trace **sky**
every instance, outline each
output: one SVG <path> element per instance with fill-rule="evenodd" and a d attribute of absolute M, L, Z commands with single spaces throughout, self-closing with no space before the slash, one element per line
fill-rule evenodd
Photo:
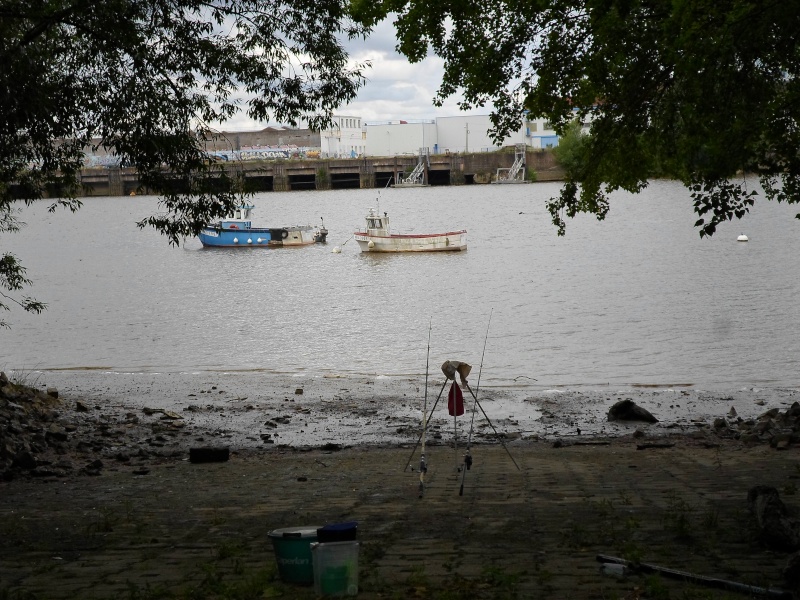
<path fill-rule="evenodd" d="M 430 54 L 422 63 L 410 64 L 407 59 L 395 51 L 396 36 L 393 24 L 388 20 L 378 25 L 367 40 L 346 41 L 345 45 L 353 63 L 371 61 L 372 65 L 366 72 L 367 83 L 360 89 L 356 101 L 335 111 L 337 115 L 359 117 L 365 122 L 431 120 L 439 117 L 477 114 L 484 115 L 491 113 L 491 108 L 485 107 L 463 112 L 457 107 L 461 95 L 448 98 L 442 107 L 434 107 L 433 100 L 443 77 L 443 60 Z M 255 122 L 249 119 L 246 114 L 240 113 L 226 123 L 224 129 L 230 131 L 257 130 L 276 123 Z"/>

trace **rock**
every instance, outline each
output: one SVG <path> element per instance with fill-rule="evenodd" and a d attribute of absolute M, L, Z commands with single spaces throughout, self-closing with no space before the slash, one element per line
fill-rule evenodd
<path fill-rule="evenodd" d="M 75 408 L 77 412 L 89 412 L 90 408 L 83 401 L 77 400 Z"/>
<path fill-rule="evenodd" d="M 31 470 L 36 468 L 37 464 L 36 458 L 29 452 L 25 451 L 27 452 L 23 452 L 14 458 L 12 462 L 12 467 L 18 469 L 27 470 Z"/>
<path fill-rule="evenodd" d="M 224 462 L 229 460 L 229 448 L 225 447 L 220 448 L 208 447 L 198 447 L 194 448 L 190 448 L 190 463 L 197 463 Z"/>
<path fill-rule="evenodd" d="M 57 388 L 52 387 L 48 387 L 46 390 L 47 395 L 53 398 L 58 398 L 59 394 Z"/>
<path fill-rule="evenodd" d="M 616 403 L 609 409 L 608 416 L 608 421 L 641 421 L 651 423 L 655 423 L 659 421 L 647 410 L 637 405 L 630 399 L 626 399 Z"/>
<path fill-rule="evenodd" d="M 48 441 L 64 442 L 68 440 L 69 434 L 62 428 L 54 424 L 51 424 L 46 431 L 45 436 Z"/>
<path fill-rule="evenodd" d="M 800 553 L 795 553 L 789 557 L 787 564 L 782 573 L 787 587 L 792 590 L 797 590 L 800 586 Z"/>
<path fill-rule="evenodd" d="M 750 511 L 756 519 L 759 529 L 758 540 L 772 551 L 792 552 L 800 550 L 800 527 L 796 521 L 788 517 L 786 507 L 780 499 L 778 492 L 773 486 L 755 486 L 748 491 L 748 506 Z"/>
<path fill-rule="evenodd" d="M 295 394 L 298 395 L 302 395 L 303 393 L 303 388 L 298 388 L 295 390 Z"/>

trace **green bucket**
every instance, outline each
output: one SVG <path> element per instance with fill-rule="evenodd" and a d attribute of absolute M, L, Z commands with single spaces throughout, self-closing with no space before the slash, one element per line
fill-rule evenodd
<path fill-rule="evenodd" d="M 279 575 L 283 582 L 311 585 L 314 583 L 314 576 L 310 543 L 316 542 L 318 526 L 306 526 L 277 529 L 269 532 L 268 536 L 271 538 L 275 552 Z"/>

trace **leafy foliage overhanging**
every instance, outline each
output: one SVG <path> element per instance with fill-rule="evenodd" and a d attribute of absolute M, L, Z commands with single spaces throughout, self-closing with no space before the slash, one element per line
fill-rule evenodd
<path fill-rule="evenodd" d="M 203 223 L 228 213 L 241 197 L 239 181 L 206 159 L 202 146 L 210 123 L 223 123 L 242 109 L 254 120 L 297 124 L 302 118 L 313 128 L 325 128 L 335 108 L 355 98 L 357 90 L 363 85 L 365 64 L 350 65 L 341 40 L 365 35 L 369 31 L 349 18 L 349 2 L 345 0 L 0 0 L 0 235 L 19 229 L 17 200 L 29 203 L 56 194 L 59 198 L 49 208 L 79 209 L 76 184 L 87 147 L 106 146 L 124 163 L 137 168 L 142 187 L 161 196 L 162 212 L 139 222 L 140 227 L 154 226 L 176 245 L 186 236 L 196 235 Z M 9 310 L 12 303 L 34 313 L 46 306 L 30 298 L 17 296 L 30 282 L 15 255 L 0 253 L 0 309 Z"/>
<path fill-rule="evenodd" d="M 653 175 L 679 178 L 691 191 L 700 236 L 712 236 L 720 222 L 743 217 L 755 202 L 757 178 L 768 199 L 791 203 L 800 201 L 800 45 L 800 11 L 795 3 L 782 0 L 501 0 L 447 0 L 438 3 L 425 0 L 353 0 L 362 21 L 372 24 L 392 14 L 399 34 L 398 49 L 414 62 L 424 59 L 430 49 L 445 61 L 445 75 L 435 101 L 439 103 L 461 88 L 464 94 L 463 109 L 494 104 L 493 122 L 498 140 L 517 127 L 526 110 L 531 117 L 545 117 L 562 134 L 574 119 L 591 123 L 591 133 L 558 198 L 547 205 L 561 236 L 565 230 L 565 217 L 588 212 L 603 220 L 609 208 L 608 194 L 614 190 L 641 191 Z"/>

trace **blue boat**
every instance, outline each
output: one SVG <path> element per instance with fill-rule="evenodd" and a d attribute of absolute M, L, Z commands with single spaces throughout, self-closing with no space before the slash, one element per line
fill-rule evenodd
<path fill-rule="evenodd" d="M 255 205 L 247 204 L 242 204 L 230 215 L 213 224 L 206 225 L 199 234 L 199 238 L 204 247 L 271 247 L 302 246 L 317 243 L 325 243 L 328 231 L 324 228 L 324 220 L 320 228 L 315 228 L 310 225 L 302 225 L 282 227 L 253 227 L 250 215 Z"/>

